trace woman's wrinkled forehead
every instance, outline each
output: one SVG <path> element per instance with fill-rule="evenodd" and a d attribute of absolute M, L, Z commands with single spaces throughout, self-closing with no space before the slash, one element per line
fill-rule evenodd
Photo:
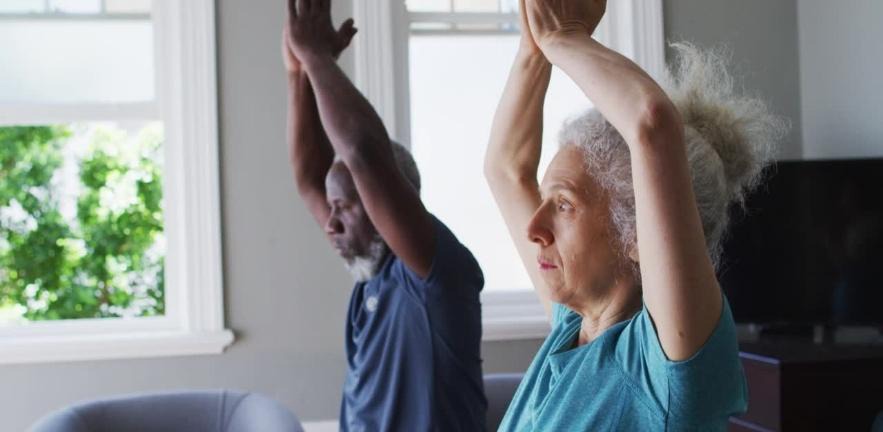
<path fill-rule="evenodd" d="M 571 145 L 567 145 L 560 148 L 547 169 L 544 175 L 540 188 L 541 194 L 545 195 L 557 189 L 568 189 L 574 192 L 587 194 L 589 196 L 595 195 L 598 189 L 595 181 L 589 174 L 582 150 L 575 146 Z"/>

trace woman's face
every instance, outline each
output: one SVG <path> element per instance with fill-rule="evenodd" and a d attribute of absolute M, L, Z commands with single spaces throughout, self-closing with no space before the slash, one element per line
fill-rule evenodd
<path fill-rule="evenodd" d="M 620 256 L 613 247 L 615 241 L 612 237 L 607 196 L 588 172 L 580 149 L 574 146 L 566 146 L 559 151 L 551 163 L 540 185 L 541 203 L 528 225 L 528 235 L 530 240 L 539 246 L 537 265 L 549 291 L 547 296 L 553 301 L 577 309 L 608 291 L 626 275 Z"/>

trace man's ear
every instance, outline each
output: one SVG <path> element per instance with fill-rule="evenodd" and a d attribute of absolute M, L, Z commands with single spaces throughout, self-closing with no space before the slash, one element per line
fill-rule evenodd
<path fill-rule="evenodd" d="M 637 244 L 636 244 L 632 247 L 631 247 L 628 253 L 628 257 L 635 263 L 639 263 L 639 256 Z"/>

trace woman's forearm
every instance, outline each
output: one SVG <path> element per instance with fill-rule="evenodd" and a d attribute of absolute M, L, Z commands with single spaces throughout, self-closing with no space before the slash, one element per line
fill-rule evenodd
<path fill-rule="evenodd" d="M 522 49 L 516 58 L 494 119 L 491 136 L 485 160 L 485 174 L 492 193 L 522 261 L 532 282 L 537 289 L 547 314 L 551 313 L 550 302 L 543 296 L 546 291 L 536 263 L 536 247 L 531 243 L 526 234 L 528 223 L 541 202 L 537 180 L 537 172 L 541 153 L 542 137 L 543 105 L 551 77 L 551 65 L 539 51 Z"/>
<path fill-rule="evenodd" d="M 538 52 L 520 51 L 514 62 L 494 118 L 485 161 L 485 172 L 490 182 L 497 178 L 506 177 L 508 181 L 517 176 L 531 176 L 535 179 L 540 157 L 544 100 L 551 77 L 551 64 Z"/>
<path fill-rule="evenodd" d="M 648 74 L 632 61 L 586 35 L 557 38 L 543 46 L 543 50 L 551 62 L 563 70 L 581 89 L 593 104 L 620 133 L 629 145 L 645 141 L 648 134 L 669 132 L 679 134 L 680 123 L 676 109 L 660 86 Z"/>

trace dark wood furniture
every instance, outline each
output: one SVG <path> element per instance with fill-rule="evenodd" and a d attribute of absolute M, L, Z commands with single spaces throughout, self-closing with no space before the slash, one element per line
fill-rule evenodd
<path fill-rule="evenodd" d="M 730 431 L 800 431 L 855 431 L 868 432 L 878 412 L 883 411 L 883 347 L 843 346 L 784 340 L 759 343 L 742 343 L 740 355 L 749 387 L 749 406 L 747 414 L 730 420 Z"/>

